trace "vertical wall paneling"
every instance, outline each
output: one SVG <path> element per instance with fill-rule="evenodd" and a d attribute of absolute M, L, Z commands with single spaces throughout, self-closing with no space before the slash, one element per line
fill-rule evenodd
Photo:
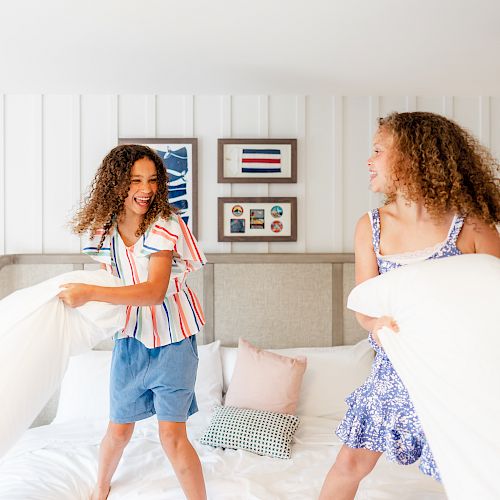
<path fill-rule="evenodd" d="M 74 170 L 73 173 L 71 189 L 74 202 L 74 210 L 78 207 L 82 192 L 81 173 L 81 140 L 82 136 L 81 123 L 81 95 L 72 95 L 72 120 L 71 149 L 71 164 Z M 80 240 L 77 251 L 81 250 L 83 241 L 80 237 Z"/>
<path fill-rule="evenodd" d="M 194 103 L 194 127 L 193 136 L 198 138 L 198 238 L 203 249 L 207 252 L 230 252 L 230 243 L 217 243 L 217 197 L 229 195 L 231 184 L 218 184 L 217 177 L 217 139 L 223 136 L 223 121 L 222 117 L 223 111 L 222 100 L 220 96 L 208 95 L 206 96 L 195 96 Z M 230 118 L 226 123 L 230 126 Z"/>
<path fill-rule="evenodd" d="M 33 101 L 32 150 L 33 174 L 33 179 L 37 187 L 35 191 L 34 207 L 38 207 L 39 211 L 32 222 L 40 224 L 35 230 L 35 237 L 37 241 L 37 247 L 43 252 L 44 213 L 43 195 L 44 185 L 44 177 L 43 172 L 44 166 L 43 147 L 44 135 L 43 124 L 44 102 L 44 96 L 33 96 Z"/>
<path fill-rule="evenodd" d="M 358 96 L 234 95 L 213 96 L 175 95 L 7 95 L 0 95 L 0 254 L 27 253 L 77 252 L 80 247 L 78 240 L 71 235 L 67 223 L 76 208 L 79 199 L 86 191 L 102 159 L 117 142 L 118 136 L 157 137 L 199 137 L 198 196 L 199 240 L 207 252 L 352 252 L 355 223 L 365 211 L 380 204 L 382 198 L 370 192 L 366 161 L 377 124 L 376 119 L 392 111 L 415 110 L 436 112 L 452 118 L 472 132 L 497 158 L 500 154 L 500 98 L 493 96 Z M 221 243 L 217 241 L 217 198 L 221 196 L 296 196 L 298 200 L 298 242 Z M 217 139 L 222 137 L 259 138 L 279 138 L 296 137 L 298 141 L 298 183 L 219 184 L 217 180 Z M 28 239 L 22 230 L 19 221 L 21 210 L 32 226 Z"/>
<path fill-rule="evenodd" d="M 343 195 L 342 135 L 342 124 L 338 123 L 339 134 L 335 133 L 334 126 L 335 113 L 334 102 L 339 99 L 342 104 L 343 98 L 333 98 L 328 95 L 319 95 L 305 97 L 305 151 L 301 153 L 305 167 L 300 173 L 299 182 L 305 181 L 304 201 L 306 205 L 304 235 L 307 252 L 330 252 L 336 241 L 342 243 L 343 236 L 341 227 L 333 221 L 335 217 L 342 217 L 342 205 L 340 210 L 336 210 L 336 203 L 340 203 Z M 340 232 L 339 237 L 335 237 L 336 225 Z M 335 160 L 335 154 L 338 149 L 340 156 Z M 303 145 L 299 144 L 299 151 Z M 339 178 L 338 184 L 335 178 Z"/>
<path fill-rule="evenodd" d="M 254 138 L 257 140 L 260 136 L 260 96 L 256 95 L 245 95 L 243 96 L 232 96 L 231 105 L 231 120 L 232 136 L 235 138 Z M 267 184 L 263 183 L 259 184 L 246 184 L 234 183 L 231 188 L 232 192 L 232 196 L 267 196 L 268 192 Z M 269 246 L 267 242 L 234 242 L 232 245 L 232 252 L 239 253 L 268 253 Z"/>
<path fill-rule="evenodd" d="M 261 138 L 267 138 L 269 135 L 269 97 L 266 95 L 260 95 L 258 102 L 259 109 L 258 124 L 258 136 Z"/>
<path fill-rule="evenodd" d="M 490 144 L 489 146 L 493 155 L 498 159 L 500 159 L 500 97 L 493 96 L 488 98 L 489 103 L 490 115 Z"/>
<path fill-rule="evenodd" d="M 491 140 L 490 129 L 490 98 L 482 95 L 479 99 L 479 139 L 482 144 L 487 147 L 490 147 Z"/>
<path fill-rule="evenodd" d="M 302 95 L 293 96 L 295 112 L 294 120 L 287 121 L 290 127 L 294 125 L 295 130 L 283 130 L 283 137 L 297 137 L 297 184 L 270 184 L 272 195 L 297 196 L 297 242 L 289 242 L 269 243 L 269 251 L 278 253 L 283 252 L 307 252 L 307 243 L 306 239 L 307 231 L 307 215 L 308 207 L 306 198 L 307 188 L 307 179 L 310 171 L 307 159 L 306 111 L 306 97 Z M 286 114 L 281 114 L 286 120 Z M 285 127 L 285 121 L 281 126 Z"/>
<path fill-rule="evenodd" d="M 344 252 L 344 177 L 343 173 L 344 169 L 343 158 L 343 129 L 344 109 L 343 102 L 344 98 L 341 96 L 334 96 L 332 113 L 333 119 L 332 135 L 333 155 L 333 174 L 332 181 L 333 212 L 331 217 L 333 228 L 332 252 Z"/>
<path fill-rule="evenodd" d="M 231 121 L 232 113 L 232 101 L 231 96 L 225 95 L 227 96 L 221 96 L 221 110 L 222 108 L 221 117 L 221 130 L 222 138 L 232 138 L 232 119 Z"/>
<path fill-rule="evenodd" d="M 108 138 L 108 149 L 111 149 L 117 145 L 119 136 L 119 114 L 118 99 L 118 95 L 110 95 L 108 102 L 109 115 Z"/>
<path fill-rule="evenodd" d="M 367 158 L 371 155 L 372 151 L 373 138 L 378 128 L 378 118 L 383 115 L 388 114 L 381 111 L 380 106 L 380 98 L 377 96 L 370 96 L 369 103 L 369 121 L 368 154 Z M 370 188 L 368 191 L 368 203 L 369 209 L 377 208 L 380 204 L 380 197 L 377 193 L 373 193 Z M 392 108 L 391 111 L 395 111 Z"/>
<path fill-rule="evenodd" d="M 266 95 L 260 95 L 258 98 L 258 138 L 265 138 L 269 137 L 269 97 Z M 270 186 L 272 186 L 268 184 L 263 186 L 262 191 L 262 195 L 267 196 L 271 195 L 271 191 Z M 265 242 L 261 242 L 261 251 L 264 253 L 268 253 L 270 249 L 269 243 Z"/>
<path fill-rule="evenodd" d="M 408 103 L 408 97 L 398 96 L 378 96 L 378 104 L 379 116 L 383 117 L 393 112 L 403 112 L 407 111 Z"/>
<path fill-rule="evenodd" d="M 4 109 L 5 117 L 5 243 L 5 250 L 6 254 L 21 253 L 42 253 L 43 214 L 42 189 L 43 178 L 42 173 L 42 95 L 6 95 Z M 25 227 L 26 222 L 30 225 L 30 230 L 27 234 Z"/>
<path fill-rule="evenodd" d="M 81 130 L 81 183 L 82 195 L 86 192 L 103 158 L 117 143 L 118 134 L 117 103 L 117 97 L 113 95 L 81 95 L 81 118 L 80 122 Z"/>
<path fill-rule="evenodd" d="M 5 121 L 4 106 L 5 96 L 0 93 L 0 255 L 5 254 L 5 198 L 6 189 L 5 184 L 5 129 L 4 123 Z"/>
<path fill-rule="evenodd" d="M 442 99 L 442 109 L 441 113 L 445 116 L 449 118 L 453 118 L 454 116 L 454 100 L 452 96 L 443 96 Z"/>
<path fill-rule="evenodd" d="M 421 111 L 431 112 L 441 114 L 443 114 L 443 98 L 441 97 L 417 96 L 416 103 L 417 107 L 416 110 Z"/>
<path fill-rule="evenodd" d="M 146 111 L 146 133 L 147 137 L 152 137 L 152 138 L 156 137 L 157 133 L 156 95 L 146 95 L 146 103 L 145 107 Z"/>
<path fill-rule="evenodd" d="M 221 97 L 221 125 L 220 123 L 221 134 L 220 138 L 230 138 L 233 136 L 232 115 L 232 98 L 229 94 Z M 221 197 L 229 197 L 233 195 L 232 190 L 232 184 L 221 183 L 217 184 L 218 188 L 218 195 Z M 221 250 L 219 251 L 228 253 L 232 252 L 232 242 L 221 242 L 217 244 Z M 218 220 L 217 207 L 217 200 L 214 200 L 213 207 L 213 216 L 215 220 Z M 214 168 L 217 169 L 217 163 L 215 163 Z M 216 226 L 216 235 L 217 233 L 217 224 Z"/>
<path fill-rule="evenodd" d="M 184 137 L 192 137 L 194 130 L 194 95 L 188 95 L 184 97 Z"/>
<path fill-rule="evenodd" d="M 156 134 L 156 100 L 154 95 L 121 95 L 116 97 L 117 108 L 118 137 L 154 137 Z"/>
<path fill-rule="evenodd" d="M 156 137 L 166 137 L 175 138 L 184 136 L 185 124 L 185 100 L 183 95 L 158 95 L 156 98 Z"/>
<path fill-rule="evenodd" d="M 297 149 L 297 166 L 298 170 L 297 175 L 296 193 L 297 199 L 297 240 L 296 244 L 288 243 L 291 247 L 289 251 L 298 252 L 308 252 L 306 234 L 307 214 L 308 208 L 306 196 L 309 167 L 307 160 L 307 145 L 306 122 L 306 99 L 305 95 L 300 95 L 296 97 L 296 127 Z M 274 242 L 272 251 L 277 252 L 283 251 Z"/>
<path fill-rule="evenodd" d="M 258 138 L 259 124 L 259 95 L 231 95 L 231 133 L 233 138 Z M 273 118 L 270 115 L 270 120 Z"/>
<path fill-rule="evenodd" d="M 283 252 L 304 252 L 306 247 L 306 208 L 305 204 L 306 188 L 306 178 L 308 174 L 308 167 L 306 159 L 306 136 L 305 132 L 306 114 L 306 101 L 305 96 L 290 95 L 276 96 L 269 96 L 269 136 L 277 138 L 297 138 L 297 183 L 270 184 L 269 193 L 274 196 L 297 196 L 297 242 L 269 242 L 269 251 L 278 253 Z"/>
<path fill-rule="evenodd" d="M 372 127 L 370 119 L 370 97 L 344 97 L 343 104 L 342 133 L 342 151 L 343 187 L 344 191 L 343 200 L 343 240 L 345 249 L 351 249 L 353 245 L 355 227 L 358 220 L 369 208 L 369 180 L 367 167 L 368 149 Z"/>
<path fill-rule="evenodd" d="M 295 137 L 297 130 L 297 121 L 298 117 L 297 110 L 298 99 L 302 99 L 302 96 L 292 95 L 273 95 L 269 97 L 269 136 L 272 138 L 284 138 Z"/>
<path fill-rule="evenodd" d="M 75 97 L 68 95 L 45 95 L 43 102 L 43 130 L 42 134 L 43 146 L 43 252 L 48 253 L 56 253 L 60 252 L 77 253 L 80 248 L 80 240 L 71 233 L 69 222 L 73 215 L 80 197 L 79 160 L 79 114 Z"/>
<path fill-rule="evenodd" d="M 406 96 L 406 111 L 411 112 L 418 110 L 417 109 L 417 97 L 415 96 Z"/>
<path fill-rule="evenodd" d="M 476 137 L 479 137 L 480 133 L 480 124 L 481 120 L 480 105 L 480 98 L 475 96 L 473 97 L 461 97 L 454 97 L 454 112 L 453 117 L 460 125 L 464 127 Z"/>

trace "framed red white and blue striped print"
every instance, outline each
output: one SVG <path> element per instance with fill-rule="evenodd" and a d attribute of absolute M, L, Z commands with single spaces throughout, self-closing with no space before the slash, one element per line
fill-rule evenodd
<path fill-rule="evenodd" d="M 223 183 L 297 183 L 297 139 L 218 139 L 218 182 Z"/>

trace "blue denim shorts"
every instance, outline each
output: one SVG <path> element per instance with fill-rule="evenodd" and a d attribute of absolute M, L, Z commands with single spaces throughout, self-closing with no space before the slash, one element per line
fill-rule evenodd
<path fill-rule="evenodd" d="M 194 335 L 179 342 L 151 349 L 147 348 L 139 341 L 131 337 L 116 340 L 113 351 L 110 381 L 110 420 L 115 423 L 130 423 L 144 419 L 156 414 L 159 421 L 185 422 L 189 416 L 198 411 L 194 390 L 198 363 L 196 336 Z"/>

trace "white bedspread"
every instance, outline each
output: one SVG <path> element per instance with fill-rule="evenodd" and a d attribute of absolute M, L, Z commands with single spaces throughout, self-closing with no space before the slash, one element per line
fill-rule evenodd
<path fill-rule="evenodd" d="M 188 421 L 189 434 L 201 459 L 210 500 L 312 500 L 317 498 L 324 478 L 341 445 L 333 433 L 338 422 L 320 418 L 304 417 L 297 433 L 290 461 L 263 457 L 242 451 L 216 449 L 200 445 L 197 440 L 207 425 L 209 415 L 198 413 Z M 20 441 L 0 462 L 0 499 L 5 500 L 88 500 L 96 476 L 98 447 L 108 422 L 99 421 L 92 423 L 55 424 L 29 430 Z M 110 500 L 144 499 L 149 500 L 182 500 L 184 497 L 170 465 L 164 455 L 158 440 L 155 417 L 138 423 L 133 437 L 125 452 L 113 481 Z M 439 483 L 422 475 L 415 465 L 403 467 L 382 459 L 372 474 L 362 482 L 357 500 L 446 500 L 445 493 Z"/>
<path fill-rule="evenodd" d="M 90 301 L 78 309 L 67 308 L 57 297 L 61 284 L 72 282 L 91 283 L 106 286 L 117 286 L 120 282 L 105 271 L 77 271 L 64 274 L 35 286 L 17 291 L 0 301 L 0 395 L 2 403 L 0 414 L 0 458 L 29 426 L 60 384 L 70 355 L 84 352 L 115 332 L 124 321 L 124 307 Z"/>

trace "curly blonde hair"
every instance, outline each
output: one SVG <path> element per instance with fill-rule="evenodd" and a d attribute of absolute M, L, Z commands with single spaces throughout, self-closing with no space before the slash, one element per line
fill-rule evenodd
<path fill-rule="evenodd" d="M 451 120 L 437 114 L 426 112 L 393 113 L 379 120 L 379 129 L 392 135 L 393 145 L 391 156 L 392 177 L 394 182 L 394 188 L 401 191 L 405 198 L 411 201 L 422 201 L 431 216 L 437 219 L 451 211 L 464 216 L 476 217 L 492 227 L 500 221 L 500 194 L 499 163 L 486 148 L 481 145 L 470 133 Z M 394 201 L 395 192 L 387 194 L 387 202 Z"/>
<path fill-rule="evenodd" d="M 175 211 L 168 201 L 167 174 L 161 158 L 151 148 L 141 145 L 130 144 L 117 146 L 110 151 L 103 160 L 90 186 L 89 191 L 72 221 L 74 233 L 81 234 L 88 231 L 92 239 L 98 230 L 104 230 L 98 245 L 98 251 L 102 246 L 104 240 L 114 223 L 124 211 L 124 202 L 128 195 L 131 181 L 131 169 L 135 162 L 144 158 L 150 159 L 156 165 L 157 183 L 158 189 L 150 206 L 136 232 L 136 236 L 141 236 L 153 222 L 160 216 L 167 218 Z"/>

